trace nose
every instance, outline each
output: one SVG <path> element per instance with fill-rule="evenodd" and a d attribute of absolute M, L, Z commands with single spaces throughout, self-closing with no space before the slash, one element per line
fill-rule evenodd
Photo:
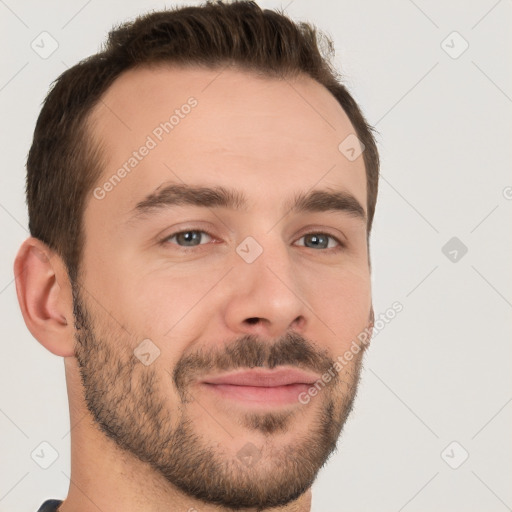
<path fill-rule="evenodd" d="M 293 272 L 292 264 L 289 255 L 285 246 L 281 245 L 273 248 L 265 247 L 262 254 L 252 263 L 248 263 L 241 258 L 236 261 L 235 267 L 230 274 L 230 293 L 225 312 L 225 321 L 229 329 L 236 334 L 249 334 L 258 335 L 264 338 L 275 339 L 283 335 L 289 330 L 300 332 L 306 328 L 308 313 L 308 309 L 304 294 L 300 287 L 300 276 Z"/>

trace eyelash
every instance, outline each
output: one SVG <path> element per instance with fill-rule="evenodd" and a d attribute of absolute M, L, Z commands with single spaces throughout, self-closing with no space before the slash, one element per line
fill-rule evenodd
<path fill-rule="evenodd" d="M 308 248 L 314 250 L 327 251 L 331 251 L 336 252 L 345 248 L 346 247 L 345 243 L 335 236 L 329 233 L 320 231 L 311 231 L 300 236 L 298 240 L 299 240 L 309 235 L 324 235 L 334 240 L 339 246 L 333 247 L 320 249 Z M 170 239 L 175 237 L 180 234 L 192 232 L 203 233 L 207 235 L 213 239 L 215 238 L 211 233 L 203 229 L 186 229 L 171 234 L 162 239 L 159 243 L 163 246 L 168 244 Z M 179 250 L 183 250 L 185 252 L 196 249 L 201 246 L 207 244 L 200 244 L 196 246 L 179 246 L 178 244 L 174 244 Z M 300 246 L 302 247 L 309 248 L 304 245 Z"/>

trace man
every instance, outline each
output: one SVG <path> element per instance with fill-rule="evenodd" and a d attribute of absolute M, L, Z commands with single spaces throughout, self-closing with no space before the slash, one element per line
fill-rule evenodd
<path fill-rule="evenodd" d="M 24 319 L 31 333 L 51 352 L 64 358 L 71 419 L 71 478 L 67 499 L 45 501 L 40 511 L 87 512 L 265 510 L 310 511 L 311 485 L 332 452 L 353 404 L 363 356 L 373 326 L 368 241 L 376 202 L 379 158 L 371 130 L 358 107 L 318 49 L 315 29 L 248 2 L 220 3 L 148 14 L 111 32 L 105 49 L 66 71 L 51 89 L 39 117 L 27 163 L 27 192 L 31 235 L 20 248 L 15 264 L 17 292 Z"/>

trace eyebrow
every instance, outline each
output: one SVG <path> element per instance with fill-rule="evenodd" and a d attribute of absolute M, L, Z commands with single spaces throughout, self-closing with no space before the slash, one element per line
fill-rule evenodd
<path fill-rule="evenodd" d="M 221 186 L 208 187 L 179 184 L 170 184 L 156 190 L 137 203 L 132 212 L 134 218 L 144 217 L 170 207 L 186 205 L 208 208 L 225 208 L 237 211 L 247 211 L 248 202 L 246 196 L 238 190 Z M 293 213 L 312 212 L 342 212 L 365 221 L 366 215 L 364 208 L 352 194 L 344 191 L 320 190 L 296 193 L 284 206 L 284 211 Z"/>

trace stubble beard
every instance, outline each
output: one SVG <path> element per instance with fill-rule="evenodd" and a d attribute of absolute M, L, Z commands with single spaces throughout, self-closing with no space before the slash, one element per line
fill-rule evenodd
<path fill-rule="evenodd" d="M 338 438 L 352 409 L 360 376 L 364 349 L 308 404 L 309 410 L 302 410 L 304 420 L 310 423 L 309 428 L 286 443 L 279 442 L 279 434 L 286 433 L 289 440 L 291 431 L 297 423 L 297 412 L 273 412 L 240 414 L 238 421 L 247 431 L 239 451 L 197 432 L 188 410 L 195 400 L 187 391 L 194 369 L 203 368 L 207 360 L 189 356 L 179 361 L 172 376 L 180 397 L 180 404 L 172 412 L 163 379 L 172 377 L 165 371 L 157 372 L 157 365 L 145 366 L 134 356 L 130 336 L 114 323 L 100 325 L 99 311 L 94 326 L 77 286 L 73 286 L 74 309 L 76 333 L 75 355 L 78 363 L 86 405 L 100 431 L 120 448 L 150 466 L 174 488 L 192 498 L 234 510 L 253 507 L 259 510 L 285 505 L 296 500 L 311 487 L 319 471 L 336 448 Z M 273 367 L 285 363 L 303 363 L 300 359 L 316 362 L 316 367 L 326 369 L 331 359 L 311 352 L 311 344 L 300 337 L 285 337 L 273 346 L 258 340 L 243 338 L 233 345 L 236 349 L 227 351 L 216 359 L 219 369 L 230 363 L 232 367 L 255 366 Z M 254 452 L 249 464 L 239 453 L 245 451 Z M 220 418 L 225 424 L 230 419 Z"/>

